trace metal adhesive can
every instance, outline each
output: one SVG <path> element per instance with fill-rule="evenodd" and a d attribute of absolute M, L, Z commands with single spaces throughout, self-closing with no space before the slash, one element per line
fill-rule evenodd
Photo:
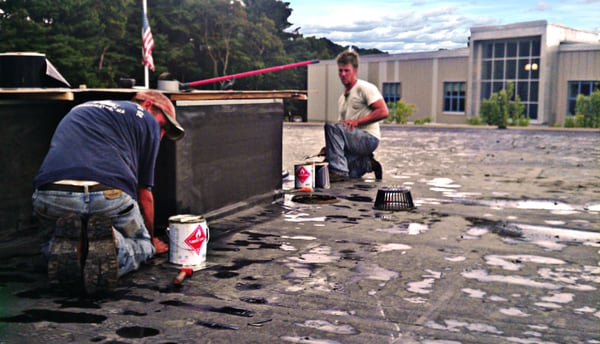
<path fill-rule="evenodd" d="M 300 189 L 306 191 L 312 191 L 314 184 L 314 164 L 298 164 L 294 165 L 295 177 L 295 188 Z"/>
<path fill-rule="evenodd" d="M 329 171 L 328 166 L 328 162 L 320 162 L 315 164 L 314 179 L 314 187 L 318 188 L 329 189 L 330 187 Z"/>
<path fill-rule="evenodd" d="M 209 229 L 206 221 L 203 217 L 198 215 L 183 214 L 169 217 L 169 226 L 167 230 L 169 238 L 169 263 L 187 267 L 197 267 L 203 265 L 206 260 L 206 255 L 209 238 Z"/>

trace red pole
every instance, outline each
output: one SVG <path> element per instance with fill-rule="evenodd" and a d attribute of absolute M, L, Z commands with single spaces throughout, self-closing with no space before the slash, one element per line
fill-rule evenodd
<path fill-rule="evenodd" d="M 207 79 L 186 83 L 182 83 L 182 87 L 192 87 L 212 83 L 229 80 L 235 78 L 241 78 L 254 75 L 265 73 L 278 71 L 286 69 L 299 67 L 311 64 L 319 63 L 319 60 L 306 60 L 308 61 L 297 62 L 295 63 L 266 68 L 245 72 L 229 75 Z"/>

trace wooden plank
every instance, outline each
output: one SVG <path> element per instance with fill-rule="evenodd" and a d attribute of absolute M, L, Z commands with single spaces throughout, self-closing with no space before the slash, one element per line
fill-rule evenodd
<path fill-rule="evenodd" d="M 18 88 L 12 89 L 4 88 L 0 90 L 0 99 L 21 100 L 49 100 L 72 101 L 74 100 L 74 94 L 71 89 L 63 88 L 44 89 L 40 88 L 33 88 L 29 89 L 23 88 Z"/>

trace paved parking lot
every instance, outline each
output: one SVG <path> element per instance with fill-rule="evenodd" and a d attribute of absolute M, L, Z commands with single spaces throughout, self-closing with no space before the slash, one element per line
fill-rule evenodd
<path fill-rule="evenodd" d="M 0 343 L 60 343 L 77 342 L 118 343 L 484 343 L 600 343 L 600 132 L 593 131 L 385 126 L 376 157 L 385 168 L 382 182 L 367 174 L 364 179 L 332 184 L 332 188 L 314 193 L 334 201 L 321 204 L 295 202 L 292 178 L 285 179 L 283 200 L 266 207 L 257 207 L 208 223 L 211 232 L 206 268 L 198 271 L 177 288 L 171 282 L 177 271 L 164 256 L 123 279 L 115 293 L 100 299 L 78 298 L 49 289 L 39 255 L 19 255 L 0 262 Z M 318 152 L 323 145 L 322 125 L 289 123 L 284 125 L 283 170 L 293 171 L 293 165 Z M 408 189 L 416 207 L 409 211 L 386 211 L 373 208 L 377 192 L 391 186 Z"/>

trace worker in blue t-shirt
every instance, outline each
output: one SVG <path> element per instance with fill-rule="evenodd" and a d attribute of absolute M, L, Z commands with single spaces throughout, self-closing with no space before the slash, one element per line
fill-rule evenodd
<path fill-rule="evenodd" d="M 33 210 L 49 240 L 42 246 L 42 252 L 48 260 L 48 276 L 51 284 L 58 284 L 70 290 L 83 286 L 85 294 L 95 294 L 111 290 L 116 284 L 119 277 L 137 268 L 156 254 L 168 251 L 168 246 L 153 235 L 154 221 L 154 201 L 151 189 L 154 184 L 154 171 L 161 138 L 165 135 L 172 140 L 183 138 L 184 130 L 176 120 L 174 105 L 161 92 L 146 90 L 137 93 L 131 101 L 91 101 L 76 106 L 61 120 L 52 138 L 49 150 L 33 183 L 35 190 L 32 197 Z"/>

